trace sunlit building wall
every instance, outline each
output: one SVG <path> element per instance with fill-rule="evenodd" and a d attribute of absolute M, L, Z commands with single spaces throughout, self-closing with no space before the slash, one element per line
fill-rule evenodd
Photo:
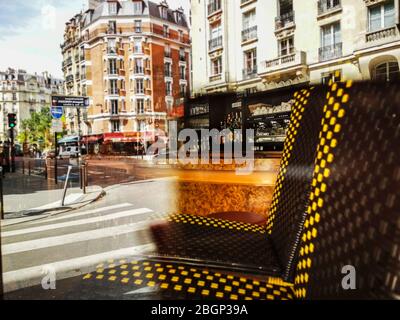
<path fill-rule="evenodd" d="M 345 78 L 357 80 L 377 79 L 388 80 L 397 78 L 399 73 L 400 46 L 399 25 L 399 0 L 273 0 L 269 1 L 253 0 L 192 0 L 192 20 L 193 94 L 221 91 L 259 91 L 305 83 L 321 83 L 333 78 L 337 80 Z"/>
<path fill-rule="evenodd" d="M 67 24 L 62 50 L 64 57 L 63 67 L 66 80 L 66 93 L 72 95 L 82 95 L 90 97 L 90 107 L 83 117 L 82 134 L 98 134 L 114 132 L 140 132 L 160 130 L 168 130 L 168 122 L 180 116 L 183 111 L 183 103 L 190 86 L 189 56 L 190 52 L 189 30 L 186 17 L 182 8 L 171 8 L 166 1 L 157 3 L 149 1 L 133 0 L 124 1 L 107 1 L 73 18 Z M 71 130 L 77 132 L 77 118 L 73 113 L 69 121 Z"/>

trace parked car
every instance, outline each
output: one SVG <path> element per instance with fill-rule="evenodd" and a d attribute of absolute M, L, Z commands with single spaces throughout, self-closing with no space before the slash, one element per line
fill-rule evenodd
<path fill-rule="evenodd" d="M 75 158 L 79 156 L 78 146 L 68 146 L 64 148 L 63 148 L 61 152 L 59 152 L 59 157 L 60 159 L 65 158 Z"/>

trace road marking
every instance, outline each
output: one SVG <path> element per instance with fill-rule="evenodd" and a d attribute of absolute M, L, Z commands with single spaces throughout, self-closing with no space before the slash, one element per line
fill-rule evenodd
<path fill-rule="evenodd" d="M 150 222 L 145 220 L 145 222 L 141 222 L 118 226 L 74 233 L 58 236 L 37 239 L 2 245 L 2 254 L 7 255 L 22 252 L 47 248 L 58 246 L 63 246 L 69 244 L 86 241 L 116 236 L 148 229 Z"/>
<path fill-rule="evenodd" d="M 108 221 L 121 218 L 129 217 L 154 212 L 147 208 L 139 208 L 141 209 L 136 209 L 125 211 L 115 213 L 104 216 L 93 217 L 84 219 L 75 220 L 40 226 L 10 231 L 3 232 L 1 235 L 2 238 L 26 234 L 39 232 L 76 226 L 95 223 Z"/>
<path fill-rule="evenodd" d="M 111 206 L 103 207 L 97 209 L 89 210 L 84 211 L 75 213 L 73 212 L 68 213 L 62 216 L 50 217 L 37 221 L 32 221 L 29 225 L 35 224 L 39 224 L 43 223 L 56 221 L 65 219 L 78 217 L 91 214 L 99 213 L 103 211 L 111 210 L 116 209 L 120 209 L 126 207 L 132 206 L 132 204 L 130 203 L 124 203 L 122 204 L 115 205 Z"/>
<path fill-rule="evenodd" d="M 57 280 L 79 276 L 83 274 L 92 272 L 96 270 L 96 265 L 110 259 L 116 260 L 126 258 L 131 256 L 138 255 L 154 250 L 155 248 L 153 244 L 147 244 L 138 246 L 100 253 L 93 255 L 75 258 L 67 260 L 59 261 L 42 265 L 5 272 L 3 276 L 4 291 L 8 292 L 40 284 L 46 265 L 54 268 Z"/>

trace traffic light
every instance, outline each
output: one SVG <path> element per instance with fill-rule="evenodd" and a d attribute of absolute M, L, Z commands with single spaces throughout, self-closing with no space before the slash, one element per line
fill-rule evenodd
<path fill-rule="evenodd" d="M 16 118 L 16 114 L 14 113 L 9 113 L 8 116 L 8 124 L 9 128 L 14 128 L 16 127 L 16 123 L 17 119 Z"/>

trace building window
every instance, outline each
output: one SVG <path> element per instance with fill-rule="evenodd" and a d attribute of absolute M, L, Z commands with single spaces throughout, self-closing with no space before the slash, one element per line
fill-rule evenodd
<path fill-rule="evenodd" d="M 400 79 L 399 66 L 397 61 L 388 61 L 390 62 L 385 62 L 380 64 L 376 66 L 374 71 L 373 74 L 373 79 L 375 80 L 382 81 L 386 81 L 388 82 L 398 80 Z"/>
<path fill-rule="evenodd" d="M 114 115 L 118 115 L 118 100 L 110 100 L 111 108 L 111 114 Z"/>
<path fill-rule="evenodd" d="M 144 112 L 144 100 L 142 99 L 137 99 L 136 102 L 136 106 L 137 114 L 143 114 Z"/>
<path fill-rule="evenodd" d="M 321 76 L 322 84 L 326 85 L 330 85 L 329 84 L 330 81 L 335 82 L 341 82 L 342 80 L 342 74 L 341 70 L 335 70 L 331 72 L 322 73 Z"/>
<path fill-rule="evenodd" d="M 167 19 L 168 17 L 168 9 L 166 7 L 162 6 L 160 6 L 160 14 L 162 19 Z"/>
<path fill-rule="evenodd" d="M 112 15 L 116 15 L 117 13 L 117 3 L 115 2 L 109 2 L 109 14 Z"/>
<path fill-rule="evenodd" d="M 182 30 L 179 30 L 179 41 L 182 42 L 184 41 L 184 34 Z"/>
<path fill-rule="evenodd" d="M 108 39 L 107 46 L 107 52 L 110 54 L 115 54 L 117 50 L 116 49 L 116 39 L 112 38 L 113 39 Z"/>
<path fill-rule="evenodd" d="M 279 41 L 279 53 L 281 57 L 289 55 L 294 53 L 294 37 L 290 37 Z"/>
<path fill-rule="evenodd" d="M 120 124 L 119 120 L 111 120 L 111 131 L 114 132 L 120 132 Z"/>
<path fill-rule="evenodd" d="M 109 21 L 108 26 L 107 34 L 108 33 L 109 34 L 116 34 L 116 21 Z"/>
<path fill-rule="evenodd" d="M 135 39 L 134 41 L 134 45 L 133 49 L 134 53 L 142 53 L 142 43 L 141 39 Z"/>
<path fill-rule="evenodd" d="M 180 74 L 180 78 L 181 80 L 185 80 L 186 78 L 186 67 L 184 66 L 180 66 L 179 68 Z"/>
<path fill-rule="evenodd" d="M 254 9 L 243 14 L 243 18 L 242 37 L 242 41 L 246 41 L 250 40 L 255 39 L 257 38 L 257 34 L 256 15 L 256 10 Z"/>
<path fill-rule="evenodd" d="M 211 26 L 210 33 L 209 49 L 212 50 L 216 49 L 217 48 L 222 47 L 222 27 L 220 22 L 218 22 L 218 23 Z"/>
<path fill-rule="evenodd" d="M 109 74 L 113 75 L 117 74 L 117 60 L 115 59 L 109 59 L 109 68 L 108 70 Z"/>
<path fill-rule="evenodd" d="M 389 28 L 395 26 L 395 10 L 394 1 L 392 0 L 369 8 L 369 31 L 371 32 L 386 28 Z"/>
<path fill-rule="evenodd" d="M 212 76 L 214 76 L 222 74 L 222 57 L 218 57 L 218 58 L 211 60 L 211 66 Z"/>
<path fill-rule="evenodd" d="M 172 73 L 171 69 L 172 69 L 171 63 L 167 62 L 166 62 L 164 66 L 165 76 L 166 77 L 172 77 Z"/>
<path fill-rule="evenodd" d="M 169 27 L 166 25 L 164 25 L 163 28 L 163 36 L 167 38 L 169 37 Z"/>
<path fill-rule="evenodd" d="M 255 47 L 254 49 L 247 51 L 244 54 L 244 58 L 245 74 L 248 75 L 254 74 L 257 73 L 257 52 Z"/>
<path fill-rule="evenodd" d="M 169 44 L 165 44 L 164 51 L 165 58 L 166 57 L 171 58 L 171 48 Z"/>
<path fill-rule="evenodd" d="M 117 80 L 115 79 L 111 80 L 110 81 L 110 94 L 118 94 Z"/>
<path fill-rule="evenodd" d="M 136 82 L 136 94 L 143 94 L 144 92 L 144 80 L 142 79 L 137 79 Z"/>
<path fill-rule="evenodd" d="M 180 86 L 180 95 L 182 98 L 186 96 L 186 85 L 182 84 Z"/>
<path fill-rule="evenodd" d="M 138 120 L 138 127 L 140 132 L 142 132 L 146 131 L 146 122 L 144 120 L 140 120 L 139 122 Z"/>
<path fill-rule="evenodd" d="M 167 81 L 166 84 L 166 96 L 172 96 L 172 83 L 169 81 Z"/>
<path fill-rule="evenodd" d="M 208 7 L 208 15 L 210 15 L 217 11 L 219 11 L 221 8 L 221 0 L 209 0 Z"/>
<path fill-rule="evenodd" d="M 337 58 L 342 56 L 342 45 L 341 34 L 340 21 L 335 23 L 331 24 L 321 27 L 321 47 L 319 51 L 319 55 L 320 61 L 323 61 L 332 59 Z"/>
<path fill-rule="evenodd" d="M 136 33 L 141 33 L 142 31 L 142 24 L 141 20 L 135 20 L 134 25 L 135 27 L 134 28 Z"/>
<path fill-rule="evenodd" d="M 143 74 L 143 60 L 141 59 L 135 59 L 134 61 L 135 65 L 134 68 L 135 74 Z"/>
<path fill-rule="evenodd" d="M 180 62 L 181 61 L 186 61 L 185 53 L 185 49 L 184 48 L 180 48 L 179 53 Z"/>
<path fill-rule="evenodd" d="M 144 12 L 143 11 L 142 1 L 133 1 L 134 13 L 136 15 L 140 15 Z"/>

